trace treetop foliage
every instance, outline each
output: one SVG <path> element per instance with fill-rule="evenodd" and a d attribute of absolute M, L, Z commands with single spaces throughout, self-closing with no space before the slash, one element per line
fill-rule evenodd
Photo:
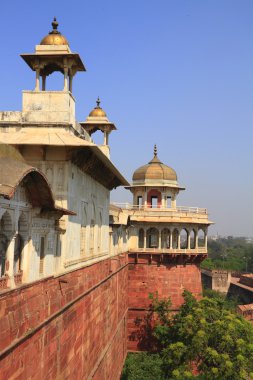
<path fill-rule="evenodd" d="M 253 272 L 253 242 L 248 242 L 246 238 L 240 237 L 234 237 L 230 236 L 226 238 L 220 238 L 216 240 L 208 240 L 208 254 L 209 256 L 201 265 L 202 268 L 215 269 L 223 269 L 235 271 L 248 272 Z"/>
<path fill-rule="evenodd" d="M 196 300 L 190 292 L 184 291 L 184 302 L 177 314 L 168 313 L 170 300 L 159 300 L 156 294 L 152 296 L 153 305 L 152 312 L 157 316 L 153 334 L 157 340 L 157 353 L 153 354 L 144 353 L 128 356 L 124 370 L 124 380 L 136 380 L 141 379 L 141 369 L 145 365 L 145 374 L 142 379 L 149 380 L 179 379 L 234 380 L 253 379 L 253 326 L 240 316 L 231 311 L 231 305 L 224 300 L 221 296 L 213 294 L 209 297 L 204 296 L 200 301 Z"/>

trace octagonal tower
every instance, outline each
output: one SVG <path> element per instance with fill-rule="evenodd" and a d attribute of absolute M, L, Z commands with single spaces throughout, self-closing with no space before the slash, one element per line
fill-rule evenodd
<path fill-rule="evenodd" d="M 211 223 L 208 218 L 207 210 L 205 208 L 178 206 L 176 202 L 179 191 L 185 189 L 179 185 L 176 171 L 159 160 L 157 153 L 157 149 L 155 145 L 153 159 L 143 166 L 134 171 L 132 185 L 125 187 L 133 193 L 133 204 L 126 206 L 129 217 L 129 251 L 128 255 L 129 261 L 129 317 L 128 321 L 129 341 L 129 350 L 149 350 L 149 339 L 143 334 L 146 315 L 150 307 L 149 294 L 157 292 L 159 298 L 171 298 L 173 311 L 177 309 L 183 302 L 182 294 L 185 289 L 192 292 L 195 297 L 201 297 L 202 291 L 200 268 L 200 264 L 207 256 L 207 229 Z"/>

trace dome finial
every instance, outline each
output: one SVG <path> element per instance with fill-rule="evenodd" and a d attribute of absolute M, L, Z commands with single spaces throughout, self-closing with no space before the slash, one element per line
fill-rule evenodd
<path fill-rule="evenodd" d="M 101 103 L 99 96 L 96 101 L 97 107 L 95 108 L 100 108 L 100 101 Z"/>
<path fill-rule="evenodd" d="M 157 147 L 155 143 L 154 148 L 154 157 L 157 157 Z"/>
<path fill-rule="evenodd" d="M 52 23 L 51 23 L 53 30 L 50 32 L 53 34 L 59 34 L 59 31 L 57 29 L 59 24 L 58 23 L 56 19 L 56 18 L 55 16 Z"/>

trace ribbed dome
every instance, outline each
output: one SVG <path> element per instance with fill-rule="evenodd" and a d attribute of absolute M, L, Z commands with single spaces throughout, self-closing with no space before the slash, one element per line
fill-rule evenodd
<path fill-rule="evenodd" d="M 52 23 L 53 30 L 41 40 L 40 45 L 68 45 L 68 42 L 66 38 L 57 30 L 58 26 L 58 23 L 55 17 Z"/>
<path fill-rule="evenodd" d="M 156 182 L 162 181 L 160 182 L 163 183 L 164 181 L 168 181 L 177 182 L 177 175 L 175 171 L 173 169 L 166 165 L 161 162 L 157 156 L 157 151 L 155 145 L 154 154 L 154 158 L 146 165 L 142 166 L 135 171 L 132 178 L 134 180 L 132 181 L 145 182 L 148 180 L 156 180 Z"/>

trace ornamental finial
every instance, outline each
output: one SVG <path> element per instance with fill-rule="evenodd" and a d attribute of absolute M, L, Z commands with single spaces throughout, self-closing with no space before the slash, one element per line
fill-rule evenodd
<path fill-rule="evenodd" d="M 157 157 L 157 147 L 155 143 L 154 148 L 154 157 Z"/>
<path fill-rule="evenodd" d="M 100 108 L 100 98 L 98 97 L 96 102 L 97 106 L 96 108 Z"/>
<path fill-rule="evenodd" d="M 51 33 L 52 34 L 59 34 L 59 31 L 57 29 L 59 24 L 58 23 L 56 19 L 56 17 L 54 17 L 53 22 L 51 24 L 53 29 Z"/>

